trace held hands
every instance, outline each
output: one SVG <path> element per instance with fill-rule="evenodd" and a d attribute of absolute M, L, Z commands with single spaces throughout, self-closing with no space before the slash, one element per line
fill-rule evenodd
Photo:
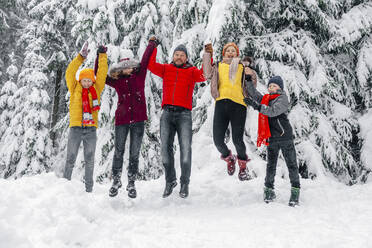
<path fill-rule="evenodd" d="M 261 108 L 261 104 L 257 102 L 250 97 L 246 97 L 245 99 L 244 97 L 244 101 L 248 106 L 252 106 L 253 108 L 254 109 L 260 112 Z"/>
<path fill-rule="evenodd" d="M 83 45 L 83 46 L 80 51 L 81 52 L 79 52 L 81 56 L 85 59 L 88 55 L 90 51 L 88 48 L 89 43 L 88 42 L 87 40 Z"/>
<path fill-rule="evenodd" d="M 160 42 L 157 38 L 156 36 L 152 36 L 151 38 L 150 36 L 149 42 L 154 41 L 156 44 L 157 47 L 160 43 Z"/>
<path fill-rule="evenodd" d="M 207 44 L 206 44 L 204 48 L 204 50 L 206 53 L 210 53 L 213 58 L 213 48 L 211 43 Z"/>
<path fill-rule="evenodd" d="M 107 51 L 107 47 L 103 46 L 105 45 L 100 45 L 97 50 L 97 55 L 100 53 L 106 53 Z"/>

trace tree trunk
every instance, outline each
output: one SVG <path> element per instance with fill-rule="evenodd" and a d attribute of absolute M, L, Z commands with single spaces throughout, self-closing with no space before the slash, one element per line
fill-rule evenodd
<path fill-rule="evenodd" d="M 55 147 L 56 131 L 54 130 L 53 129 L 56 124 L 58 120 L 59 112 L 59 107 L 60 97 L 61 89 L 60 91 L 61 85 L 62 76 L 63 70 L 62 72 L 62 67 L 59 67 L 56 74 L 54 91 L 53 108 L 51 117 L 52 117 L 50 128 L 51 132 L 51 136 L 53 147 Z"/>

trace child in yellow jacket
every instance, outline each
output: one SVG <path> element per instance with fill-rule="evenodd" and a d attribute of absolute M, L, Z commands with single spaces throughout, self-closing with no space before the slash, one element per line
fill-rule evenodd
<path fill-rule="evenodd" d="M 69 107 L 70 121 L 69 125 L 70 129 L 68 139 L 66 164 L 65 165 L 64 178 L 71 180 L 72 171 L 75 163 L 81 141 L 83 141 L 85 166 L 85 182 L 86 192 L 92 192 L 93 186 L 93 180 L 94 162 L 96 143 L 96 130 L 98 127 L 98 114 L 100 102 L 100 95 L 104 88 L 108 69 L 107 60 L 106 47 L 100 46 L 97 51 L 98 57 L 98 68 L 96 77 L 93 69 L 89 68 L 83 69 L 79 74 L 79 80 L 76 80 L 76 74 L 79 68 L 83 63 L 89 52 L 88 47 L 88 43 L 86 42 L 78 55 L 72 61 L 67 68 L 65 77 L 68 89 L 70 93 L 70 103 Z"/>

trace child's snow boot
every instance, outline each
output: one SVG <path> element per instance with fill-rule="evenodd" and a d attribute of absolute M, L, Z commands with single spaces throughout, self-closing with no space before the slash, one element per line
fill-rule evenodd
<path fill-rule="evenodd" d="M 129 181 L 126 189 L 128 192 L 128 197 L 132 198 L 136 198 L 137 194 L 135 186 L 135 181 Z"/>
<path fill-rule="evenodd" d="M 136 174 L 134 173 L 128 173 L 128 184 L 126 189 L 128 192 L 128 197 L 132 198 L 136 198 L 137 194 L 136 190 L 135 185 Z"/>
<path fill-rule="evenodd" d="M 227 162 L 227 171 L 230 176 L 232 176 L 233 175 L 235 171 L 236 158 L 237 157 L 230 152 L 232 151 L 229 151 L 229 155 L 227 157 L 223 158 L 221 154 L 221 159 Z"/>
<path fill-rule="evenodd" d="M 114 178 L 113 184 L 109 191 L 109 196 L 111 197 L 115 197 L 118 193 L 119 188 L 121 188 L 122 184 L 121 182 L 120 175 L 116 175 L 118 176 L 114 176 L 113 180 Z"/>
<path fill-rule="evenodd" d="M 300 188 L 295 187 L 291 187 L 291 194 L 290 199 L 288 205 L 294 207 L 294 206 L 299 205 L 299 198 L 300 192 Z"/>
<path fill-rule="evenodd" d="M 273 202 L 274 201 L 276 197 L 275 192 L 273 188 L 265 187 L 264 188 L 264 201 L 267 203 Z"/>

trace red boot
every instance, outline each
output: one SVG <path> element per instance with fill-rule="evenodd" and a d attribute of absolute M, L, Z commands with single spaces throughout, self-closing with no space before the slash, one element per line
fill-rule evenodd
<path fill-rule="evenodd" d="M 229 154 L 227 157 L 223 158 L 221 154 L 221 159 L 227 162 L 227 171 L 230 176 L 232 176 L 233 175 L 235 171 L 236 157 L 235 155 L 232 155 L 231 150 Z"/>
<path fill-rule="evenodd" d="M 251 161 L 250 160 L 247 155 L 247 160 L 242 160 L 238 159 L 238 164 L 240 168 L 238 176 L 239 180 L 243 181 L 252 179 L 252 177 L 248 174 L 246 166 L 247 162 Z"/>

